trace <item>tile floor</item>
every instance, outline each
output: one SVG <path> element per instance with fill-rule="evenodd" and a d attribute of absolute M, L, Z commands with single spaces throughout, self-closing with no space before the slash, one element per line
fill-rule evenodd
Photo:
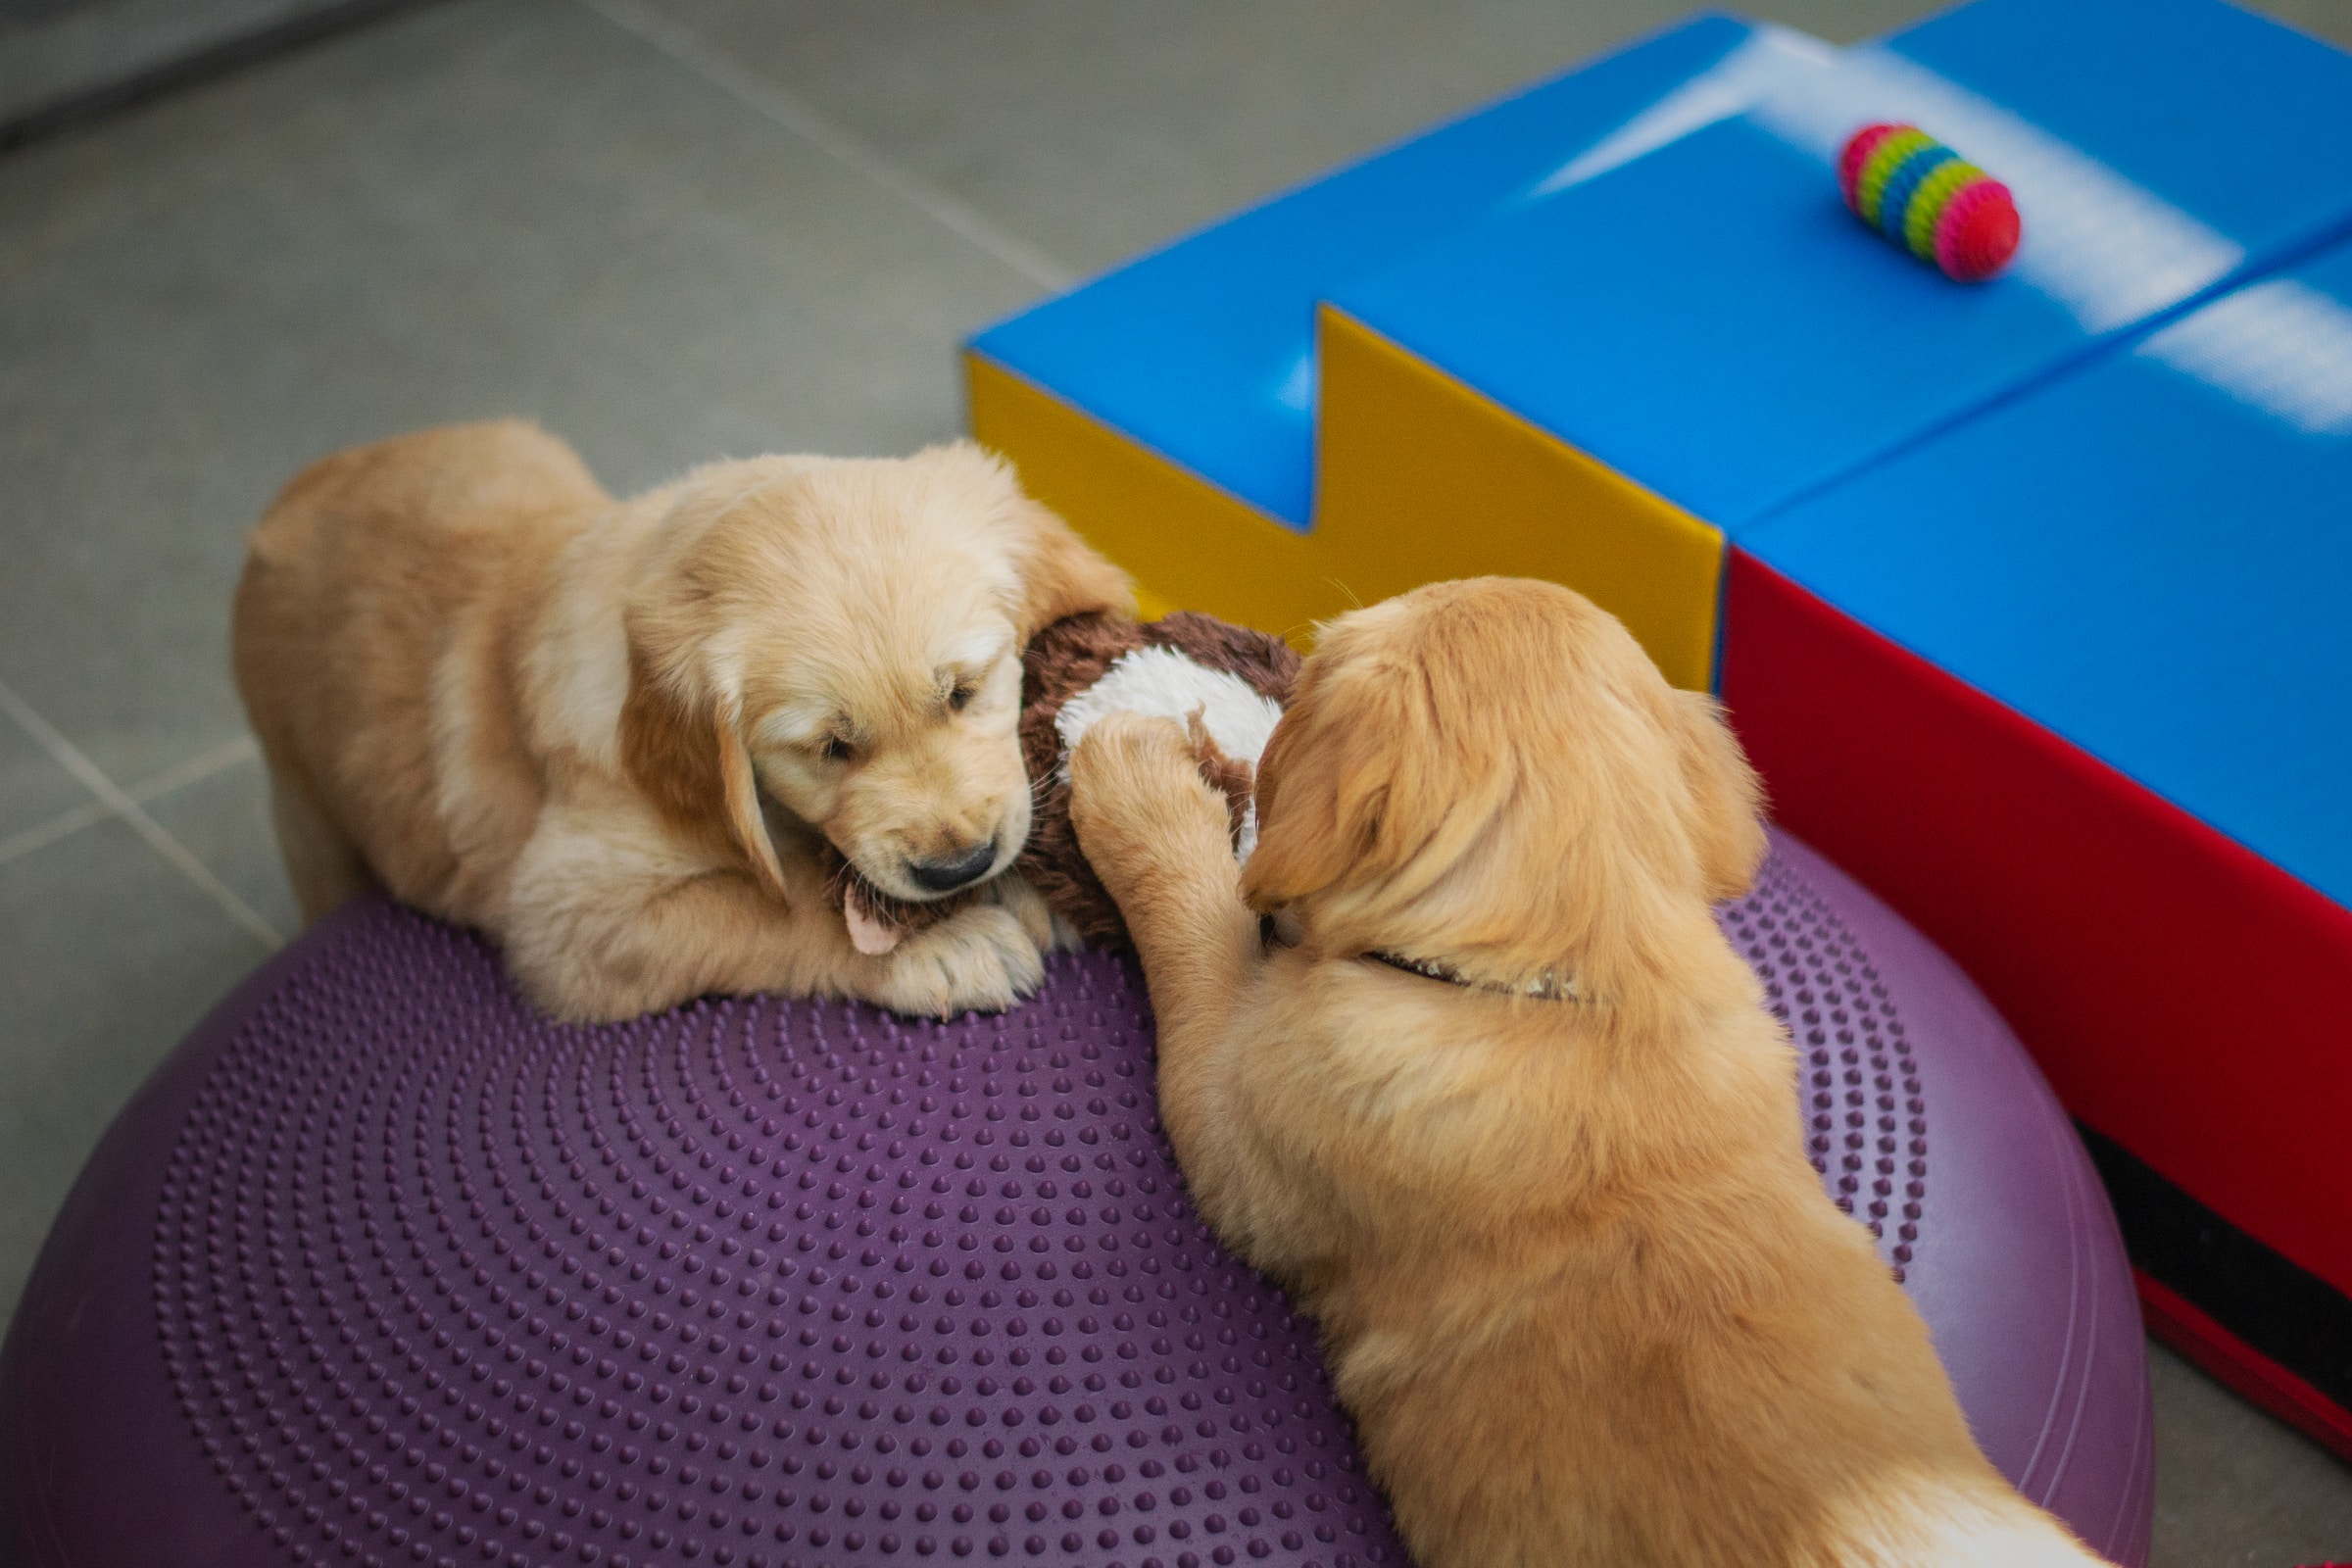
<path fill-rule="evenodd" d="M 225 616 L 244 528 L 296 466 L 332 447 L 429 422 L 522 412 L 574 440 L 612 487 L 639 487 L 707 457 L 778 449 L 896 453 L 957 428 L 955 343 L 1021 303 L 1327 166 L 1670 19 L 1682 0 L 1429 5 L 1407 0 L 1246 0 L 1152 9 L 1071 1 L 448 0 L 0 159 L 0 1315 L 8 1311 L 75 1168 L 116 1107 L 181 1032 L 297 923 L 269 834 L 261 776 L 225 669 Z M 2352 1558 L 2352 1472 L 2158 1350 L 2159 1494 L 2155 1562 L 2170 1568 Z M 1914 0 L 1773 0 L 1746 9 L 1844 41 L 1925 10 Z M 2277 14 L 2352 46 L 2352 0 L 2282 0 Z"/>
<path fill-rule="evenodd" d="M 255 42 L 307 23 L 315 26 L 340 9 L 363 4 L 375 11 L 371 0 L 0 0 L 0 145 L 16 140 L 11 130 L 54 123 L 70 106 L 96 97 L 123 103 L 160 72 L 185 77 L 192 64 L 205 62 L 210 52 L 230 44 L 233 57 L 253 59 Z"/>

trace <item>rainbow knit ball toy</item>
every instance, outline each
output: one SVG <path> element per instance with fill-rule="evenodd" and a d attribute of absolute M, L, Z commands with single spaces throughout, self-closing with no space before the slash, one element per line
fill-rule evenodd
<path fill-rule="evenodd" d="M 1845 203 L 1860 219 L 1958 281 L 1977 281 L 1995 275 L 2014 256 L 2022 232 L 2019 215 L 2008 188 L 1912 125 L 1877 122 L 1858 131 L 1845 143 L 1838 172 Z"/>

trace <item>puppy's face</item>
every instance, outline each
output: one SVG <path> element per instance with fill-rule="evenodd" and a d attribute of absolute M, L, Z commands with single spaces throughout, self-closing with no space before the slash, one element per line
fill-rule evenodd
<path fill-rule="evenodd" d="M 1259 846 L 1245 873 L 1244 893 L 1262 913 L 1293 906 L 1330 946 L 1454 956 L 1475 972 L 1516 983 L 1543 971 L 1638 964 L 1693 910 L 1744 890 L 1764 853 L 1756 781 L 1709 698 L 1670 688 L 1621 623 L 1570 590 L 1535 580 L 1488 578 L 1431 586 L 1340 618 L 1325 631 L 1266 750 L 1258 777 Z"/>
<path fill-rule="evenodd" d="M 1031 797 L 1017 737 L 1022 646 L 1035 627 L 1077 610 L 1124 607 L 1125 579 L 1019 490 L 1002 464 L 964 443 L 895 461 L 771 460 L 706 470 L 690 482 L 665 528 L 677 535 L 631 612 L 633 637 L 656 667 L 647 685 L 711 709 L 707 743 L 720 753 L 708 801 L 758 871 L 775 869 L 760 797 L 796 824 L 823 835 L 878 889 L 907 902 L 933 901 L 1005 869 L 1029 835 Z"/>

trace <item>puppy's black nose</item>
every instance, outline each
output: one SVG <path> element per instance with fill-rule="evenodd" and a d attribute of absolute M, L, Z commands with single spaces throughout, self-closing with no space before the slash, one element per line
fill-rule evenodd
<path fill-rule="evenodd" d="M 988 871 L 995 858 L 996 843 L 993 838 L 958 856 L 926 861 L 908 860 L 908 871 L 914 881 L 927 892 L 945 894 L 968 884 Z"/>

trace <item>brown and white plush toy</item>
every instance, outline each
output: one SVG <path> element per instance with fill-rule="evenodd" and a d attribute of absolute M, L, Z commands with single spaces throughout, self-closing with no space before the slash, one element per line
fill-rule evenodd
<path fill-rule="evenodd" d="M 1108 713 L 1129 710 L 1187 723 L 1204 773 L 1228 797 L 1237 858 L 1248 859 L 1257 829 L 1252 802 L 1256 762 L 1291 692 L 1301 657 L 1280 639 L 1198 612 L 1181 612 L 1143 624 L 1093 612 L 1053 622 L 1034 635 L 1025 655 L 1020 738 L 1036 803 L 1029 843 L 1007 875 L 1021 876 L 1087 944 L 1123 949 L 1131 945 L 1116 906 L 1086 863 L 1070 821 L 1067 760 L 1090 724 Z M 854 939 L 862 951 L 879 952 L 992 891 L 984 887 L 933 904 L 904 904 L 873 889 L 837 857 L 833 883 Z"/>
<path fill-rule="evenodd" d="M 1301 658 L 1281 639 L 1197 612 L 1180 612 L 1143 625 L 1097 613 L 1071 616 L 1040 630 L 1026 651 L 1020 737 L 1037 803 L 1030 840 L 1015 866 L 1087 943 L 1123 948 L 1130 945 L 1120 912 L 1081 853 L 1070 819 L 1068 760 L 1088 727 L 1105 714 L 1127 710 L 1187 723 L 1204 775 L 1227 795 L 1237 858 L 1247 861 L 1257 837 L 1253 799 L 1256 763 L 1290 695 Z"/>

